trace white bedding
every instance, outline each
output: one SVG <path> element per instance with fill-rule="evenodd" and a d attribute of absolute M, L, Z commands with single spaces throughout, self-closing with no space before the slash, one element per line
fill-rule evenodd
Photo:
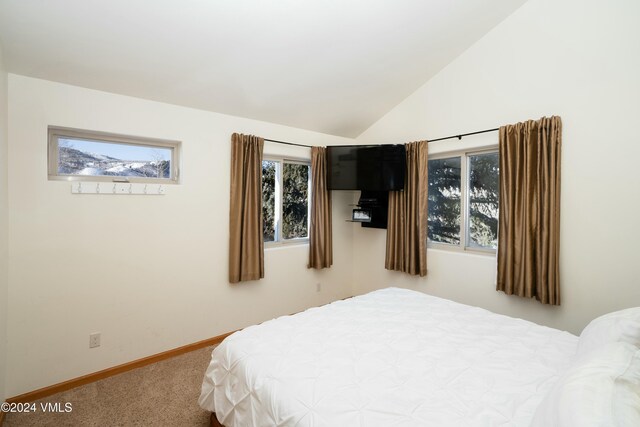
<path fill-rule="evenodd" d="M 247 328 L 228 337 L 214 351 L 204 379 L 199 403 L 205 409 L 215 412 L 219 420 L 227 427 L 254 426 L 456 426 L 529 426 L 536 408 L 558 377 L 569 365 L 577 347 L 578 337 L 568 333 L 405 289 L 388 288 Z"/>

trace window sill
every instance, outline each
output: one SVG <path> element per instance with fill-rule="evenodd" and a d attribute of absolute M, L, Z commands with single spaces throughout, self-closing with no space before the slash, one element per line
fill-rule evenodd
<path fill-rule="evenodd" d="M 443 244 L 434 244 L 430 243 L 426 246 L 428 251 L 433 250 L 451 253 L 461 254 L 474 255 L 485 257 L 495 257 L 497 254 L 497 250 L 489 249 L 462 248 Z"/>
<path fill-rule="evenodd" d="M 308 246 L 309 242 L 308 237 L 304 239 L 297 239 L 288 241 L 276 242 L 264 242 L 264 250 L 276 249 L 280 249 L 296 247 L 303 246 Z"/>

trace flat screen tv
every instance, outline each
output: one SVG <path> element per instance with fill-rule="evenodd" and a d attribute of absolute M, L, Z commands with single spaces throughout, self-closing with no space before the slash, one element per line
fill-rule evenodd
<path fill-rule="evenodd" d="M 379 191 L 400 190 L 404 188 L 404 181 L 406 165 L 406 157 L 404 144 L 396 145 L 363 145 L 341 146 L 328 146 L 327 151 L 328 170 L 327 177 L 327 185 L 329 190 L 350 190 Z"/>

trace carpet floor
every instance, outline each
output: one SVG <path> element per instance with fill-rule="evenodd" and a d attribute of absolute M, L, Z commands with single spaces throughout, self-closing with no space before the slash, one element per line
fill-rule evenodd
<path fill-rule="evenodd" d="M 209 426 L 210 413 L 201 409 L 197 403 L 204 373 L 210 360 L 210 356 L 214 346 L 211 346 L 108 378 L 36 401 L 37 413 L 8 413 L 4 423 L 4 427 L 23 426 L 179 426 Z M 63 409 L 66 402 L 72 404 L 72 411 L 65 413 L 42 412 L 40 403 L 60 403 Z"/>

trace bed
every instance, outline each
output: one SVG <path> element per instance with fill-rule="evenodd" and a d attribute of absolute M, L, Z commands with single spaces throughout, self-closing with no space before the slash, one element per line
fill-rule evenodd
<path fill-rule="evenodd" d="M 569 333 L 406 289 L 388 288 L 249 327 L 230 336 L 214 349 L 211 362 L 206 372 L 199 401 L 201 407 L 214 413 L 213 420 L 227 427 L 302 426 L 528 426 L 537 419 L 538 425 L 561 425 L 557 402 L 571 399 L 571 389 L 558 389 L 559 380 L 575 366 L 580 338 Z M 640 351 L 623 347 L 638 366 L 635 386 L 640 390 Z M 571 402 L 570 412 L 581 411 L 591 420 L 584 402 Z M 640 411 L 640 400 L 628 402 Z M 634 417 L 632 407 L 625 416 Z M 577 419 L 568 415 L 569 425 Z"/>

